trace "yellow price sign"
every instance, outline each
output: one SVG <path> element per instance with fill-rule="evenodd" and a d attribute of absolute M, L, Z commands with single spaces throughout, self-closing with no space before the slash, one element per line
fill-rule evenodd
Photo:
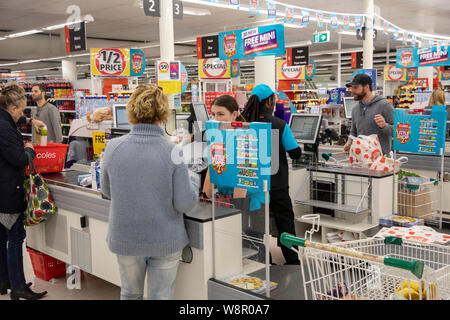
<path fill-rule="evenodd" d="M 97 155 L 100 155 L 106 145 L 105 144 L 105 132 L 101 131 L 102 132 L 93 132 L 93 153 Z"/>

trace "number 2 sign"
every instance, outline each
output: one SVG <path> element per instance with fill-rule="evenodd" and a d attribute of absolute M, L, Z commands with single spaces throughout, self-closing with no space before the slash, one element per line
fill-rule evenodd
<path fill-rule="evenodd" d="M 143 5 L 144 11 L 146 16 L 149 16 L 160 17 L 160 0 L 143 0 Z"/>

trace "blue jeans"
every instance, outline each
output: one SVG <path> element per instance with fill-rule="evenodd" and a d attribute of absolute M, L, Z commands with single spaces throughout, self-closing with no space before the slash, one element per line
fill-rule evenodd
<path fill-rule="evenodd" d="M 143 300 L 145 276 L 148 275 L 147 284 L 147 295 L 149 300 L 168 300 L 172 299 L 177 271 L 182 252 L 182 250 L 170 255 L 159 257 L 152 257 L 130 256 L 117 255 L 121 280 L 121 300 Z"/>
<path fill-rule="evenodd" d="M 23 222 L 23 215 L 20 215 L 10 231 L 0 223 L 0 283 L 10 283 L 12 291 L 20 290 L 24 288 L 26 284 L 25 280 L 23 262 L 23 244 L 26 234 Z"/>

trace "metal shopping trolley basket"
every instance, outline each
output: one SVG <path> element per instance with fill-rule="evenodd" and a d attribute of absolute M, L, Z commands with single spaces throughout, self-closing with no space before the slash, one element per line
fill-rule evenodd
<path fill-rule="evenodd" d="M 281 237 L 281 243 L 295 251 L 301 256 L 302 274 L 306 299 L 323 300 L 450 300 L 450 247 L 406 241 L 396 237 L 374 238 L 329 244 L 318 243 L 296 237 L 284 232 Z M 294 249 L 293 245 L 299 246 L 299 250 Z"/>

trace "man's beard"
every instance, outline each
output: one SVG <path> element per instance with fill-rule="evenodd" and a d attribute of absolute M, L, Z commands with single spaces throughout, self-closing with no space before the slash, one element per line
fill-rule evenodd
<path fill-rule="evenodd" d="M 360 94 L 353 94 L 354 100 L 356 101 L 360 101 L 367 95 L 364 93 Z"/>

